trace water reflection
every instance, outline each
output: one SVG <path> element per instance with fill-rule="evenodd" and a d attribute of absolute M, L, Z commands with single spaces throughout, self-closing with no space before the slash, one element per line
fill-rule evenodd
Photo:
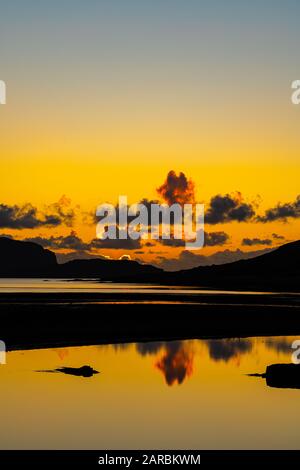
<path fill-rule="evenodd" d="M 224 339 L 222 340 L 207 340 L 206 343 L 208 347 L 209 353 L 210 358 L 215 361 L 222 361 L 227 362 L 231 359 L 238 358 L 242 355 L 251 352 L 252 348 L 252 344 L 251 340 L 245 339 Z"/>
<path fill-rule="evenodd" d="M 196 344 L 200 344 L 207 349 L 208 354 L 211 361 L 216 363 L 220 362 L 229 363 L 231 360 L 235 366 L 238 367 L 243 356 L 251 354 L 257 342 L 256 338 L 235 338 L 231 339 L 190 340 L 182 341 L 156 342 L 135 343 L 136 352 L 142 357 L 155 356 L 153 360 L 153 366 L 158 370 L 162 372 L 167 385 L 171 386 L 175 384 L 180 385 L 184 383 L 187 379 L 191 377 L 194 371 L 194 360 Z M 272 350 L 290 356 L 292 352 L 291 345 L 294 338 L 284 337 L 269 337 L 261 340 L 267 350 Z M 133 346 L 129 343 L 113 344 L 112 346 L 115 351 L 120 351 L 128 349 Z"/>
<path fill-rule="evenodd" d="M 166 383 L 170 386 L 175 383 L 182 384 L 186 377 L 190 377 L 193 372 L 193 366 L 194 352 L 192 348 L 191 344 L 185 342 L 179 341 L 168 343 L 165 348 L 165 352 L 161 358 L 155 364 L 158 369 L 161 370 L 164 375 Z"/>
<path fill-rule="evenodd" d="M 136 345 L 136 349 L 138 353 L 142 356 L 150 355 L 154 355 L 156 354 L 164 347 L 165 343 L 161 342 L 148 342 L 144 343 L 139 343 Z"/>
<path fill-rule="evenodd" d="M 64 361 L 63 360 L 68 356 L 69 352 L 68 348 L 53 348 L 53 351 L 55 351 L 60 359 L 60 360 Z"/>
<path fill-rule="evenodd" d="M 291 353 L 291 340 L 287 338 L 268 338 L 265 343 L 266 345 L 269 349 L 273 349 L 279 353 Z"/>
<path fill-rule="evenodd" d="M 194 353 L 192 343 L 191 341 L 171 341 L 167 342 L 156 342 L 136 343 L 136 349 L 137 353 L 142 356 L 156 356 L 160 353 L 163 353 L 154 361 L 154 366 L 163 373 L 166 384 L 170 386 L 176 383 L 178 384 L 182 384 L 186 378 L 191 376 L 193 372 L 193 365 Z M 117 344 L 113 346 L 115 350 L 125 349 L 131 345 L 127 344 Z"/>
<path fill-rule="evenodd" d="M 0 421 L 3 425 L 0 430 L 0 448 L 76 449 L 163 448 L 210 449 L 299 448 L 298 425 L 300 418 L 298 379 L 298 368 L 295 378 L 286 367 L 279 374 L 274 370 L 267 380 L 260 378 L 250 378 L 247 374 L 255 372 L 264 373 L 271 364 L 290 363 L 292 350 L 290 346 L 297 337 L 280 337 L 224 340 L 197 340 L 114 345 L 105 345 L 8 352 L 7 364 L 0 367 Z M 82 378 L 82 364 L 89 364 L 92 369 L 101 373 L 90 378 Z M 60 369 L 69 367 L 69 373 L 36 373 L 37 370 L 49 370 Z"/>

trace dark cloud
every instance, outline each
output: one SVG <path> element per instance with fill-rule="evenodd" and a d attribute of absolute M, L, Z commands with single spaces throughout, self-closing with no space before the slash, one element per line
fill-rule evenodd
<path fill-rule="evenodd" d="M 207 340 L 206 343 L 208 347 L 210 358 L 216 361 L 222 361 L 227 362 L 231 359 L 251 351 L 252 349 L 252 344 L 250 340 L 232 339 L 224 340 Z"/>
<path fill-rule="evenodd" d="M 74 250 L 74 254 L 78 252 L 76 256 L 73 255 L 74 258 L 81 258 L 85 255 L 90 258 L 94 253 L 87 253 L 97 249 L 118 249 L 135 250 L 141 248 L 141 240 L 133 240 L 129 238 L 124 240 L 116 239 L 111 239 L 103 240 L 95 238 L 89 242 L 85 242 L 77 235 L 75 231 L 71 231 L 69 235 L 65 236 L 58 236 L 44 237 L 40 236 L 25 238 L 24 241 L 30 241 L 39 244 L 45 248 L 56 250 L 66 249 L 70 250 Z M 82 256 L 78 256 L 80 252 Z"/>
<path fill-rule="evenodd" d="M 273 242 L 271 239 L 264 239 L 254 238 L 252 239 L 248 238 L 244 238 L 242 241 L 242 245 L 245 246 L 251 246 L 258 245 L 271 246 Z"/>
<path fill-rule="evenodd" d="M 0 228 L 21 229 L 31 229 L 44 226 L 59 226 L 62 222 L 59 216 L 53 214 L 43 215 L 39 215 L 37 208 L 36 208 L 30 204 L 28 204 L 21 206 L 14 205 L 10 206 L 4 204 L 0 204 Z"/>
<path fill-rule="evenodd" d="M 100 248 L 105 249 L 119 249 L 132 250 L 136 250 L 142 247 L 142 244 L 141 239 L 134 240 L 130 238 L 122 239 L 108 239 L 110 238 L 104 239 L 98 239 L 96 238 L 91 241 L 90 245 L 91 249 L 96 249 Z"/>
<path fill-rule="evenodd" d="M 144 246 L 147 247 L 153 247 L 157 244 L 151 241 L 147 241 Z"/>
<path fill-rule="evenodd" d="M 217 195 L 211 198 L 208 210 L 206 211 L 205 218 L 205 222 L 209 224 L 227 223 L 235 221 L 240 222 L 245 222 L 250 220 L 254 217 L 255 213 L 253 205 L 245 202 L 243 200 L 241 193 L 237 193 L 232 195 L 228 194 L 223 196 L 221 195 Z"/>
<path fill-rule="evenodd" d="M 160 244 L 165 245 L 163 246 L 176 247 L 184 247 L 186 242 L 182 239 L 176 239 L 172 238 L 168 239 L 162 239 L 162 238 L 158 240 Z"/>
<path fill-rule="evenodd" d="M 274 239 L 279 240 L 284 240 L 285 238 L 284 236 L 274 233 L 273 232 L 272 236 Z"/>
<path fill-rule="evenodd" d="M 204 237 L 204 246 L 221 246 L 225 244 L 229 239 L 229 235 L 222 231 L 218 232 L 205 232 Z M 176 239 L 172 238 L 168 239 L 164 239 L 160 238 L 159 243 L 165 246 L 176 247 L 184 247 L 186 243 L 186 240 L 180 239 Z"/>
<path fill-rule="evenodd" d="M 286 222 L 290 218 L 300 218 L 300 195 L 298 195 L 294 202 L 287 203 L 283 204 L 279 203 L 276 206 L 265 211 L 265 214 L 262 216 L 257 216 L 255 221 L 265 223 L 272 222 L 280 220 Z"/>
<path fill-rule="evenodd" d="M 56 249 L 66 249 L 82 251 L 89 250 L 91 246 L 89 243 L 83 242 L 81 238 L 77 236 L 76 231 L 71 231 L 69 235 L 65 236 L 55 236 L 57 237 L 52 236 L 48 238 L 39 236 L 27 238 L 24 239 L 24 241 L 28 241 L 40 244 L 42 246 L 45 248 Z"/>
<path fill-rule="evenodd" d="M 39 210 L 31 204 L 26 204 L 22 206 L 15 205 L 11 206 L 4 204 L 0 204 L 0 228 L 21 229 L 31 229 L 43 227 L 55 227 L 63 224 L 68 226 L 72 225 L 75 215 L 74 210 L 70 206 L 70 202 L 64 195 L 59 201 L 46 207 L 41 211 Z"/>
<path fill-rule="evenodd" d="M 188 203 L 193 203 L 195 200 L 195 186 L 192 180 L 187 178 L 183 172 L 180 172 L 178 176 L 176 174 L 172 169 L 168 174 L 165 181 L 157 190 L 158 193 L 167 204 L 171 205 L 175 203 L 183 204 Z"/>
<path fill-rule="evenodd" d="M 205 232 L 205 241 L 204 245 L 207 246 L 220 246 L 225 244 L 229 239 L 230 238 L 228 234 L 227 234 L 223 231 L 219 231 L 221 232 L 209 232 L 211 233 Z"/>

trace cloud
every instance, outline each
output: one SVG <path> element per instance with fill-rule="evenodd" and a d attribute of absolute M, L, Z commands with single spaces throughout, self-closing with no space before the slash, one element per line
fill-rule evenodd
<path fill-rule="evenodd" d="M 155 265 L 167 271 L 173 271 L 194 268 L 200 266 L 209 266 L 214 264 L 218 265 L 232 262 L 244 259 L 249 259 L 272 251 L 271 247 L 259 250 L 245 252 L 239 249 L 235 250 L 236 251 L 226 250 L 217 252 L 211 255 L 207 255 L 197 254 L 187 250 L 183 250 L 180 254 L 178 258 L 169 258 L 162 256 L 157 257 L 157 263 Z"/>
<path fill-rule="evenodd" d="M 209 232 L 211 233 L 205 232 L 205 241 L 204 245 L 207 246 L 217 246 L 224 245 L 229 239 L 230 238 L 228 234 L 227 234 L 223 231 L 219 231 L 221 232 Z"/>
<path fill-rule="evenodd" d="M 0 228 L 21 229 L 31 229 L 44 226 L 57 226 L 62 223 L 60 218 L 57 214 L 39 215 L 37 208 L 36 208 L 30 204 L 26 204 L 22 206 L 12 205 L 14 206 L 9 206 L 4 204 L 0 204 Z"/>
<path fill-rule="evenodd" d="M 136 250 L 142 247 L 142 244 L 141 239 L 134 240 L 130 238 L 122 239 L 112 239 L 106 238 L 108 239 L 93 239 L 90 244 L 91 249 L 96 249 L 100 248 L 105 249 L 119 249 L 132 250 Z"/>
<path fill-rule="evenodd" d="M 240 222 L 245 222 L 250 220 L 254 217 L 255 213 L 253 205 L 245 202 L 242 197 L 241 193 L 237 192 L 237 193 L 231 195 L 227 194 L 223 196 L 221 195 L 217 195 L 211 198 L 208 210 L 206 211 L 205 218 L 205 222 L 209 224 L 227 223 L 235 221 Z"/>
<path fill-rule="evenodd" d="M 69 198 L 65 195 L 63 195 L 58 201 L 54 203 L 47 206 L 46 211 L 57 215 L 60 219 L 62 223 L 68 226 L 72 226 L 75 218 L 75 211 L 71 206 L 71 199 Z M 76 206 L 77 210 L 80 206 Z"/>
<path fill-rule="evenodd" d="M 162 238 L 158 240 L 160 244 L 165 245 L 163 246 L 176 247 L 184 247 L 186 242 L 182 239 L 176 239 L 172 238 L 168 239 L 162 239 Z"/>
<path fill-rule="evenodd" d="M 115 249 L 123 249 L 132 250 L 137 249 L 141 247 L 141 240 L 133 240 L 129 238 L 124 240 L 114 239 L 101 240 L 96 238 L 87 243 L 80 238 L 75 231 L 71 231 L 69 235 L 65 236 L 52 236 L 48 238 L 39 236 L 27 238 L 24 239 L 24 241 L 29 241 L 37 243 L 46 248 L 57 250 L 65 249 L 84 252 L 90 251 L 101 248 L 104 249 L 108 248 Z"/>
<path fill-rule="evenodd" d="M 171 170 L 168 174 L 164 183 L 158 188 L 157 187 L 157 192 L 167 204 L 171 205 L 175 203 L 184 204 L 189 203 L 193 203 L 195 200 L 195 186 L 192 180 L 187 178 L 183 172 L 180 172 L 178 176 L 176 175 L 175 171 Z"/>
<path fill-rule="evenodd" d="M 205 241 L 204 242 L 204 246 L 221 246 L 225 244 L 229 239 L 229 235 L 222 231 L 218 232 L 205 232 L 204 237 Z M 159 243 L 165 246 L 174 247 L 184 247 L 186 243 L 186 240 L 182 239 L 174 239 L 176 238 L 165 239 L 159 238 Z"/>
<path fill-rule="evenodd" d="M 80 237 L 78 237 L 75 231 L 71 231 L 69 235 L 65 236 L 55 236 L 57 237 L 52 236 L 48 238 L 39 236 L 27 238 L 24 239 L 24 241 L 28 241 L 40 244 L 42 246 L 45 248 L 56 249 L 68 249 L 72 250 L 81 251 L 89 250 L 91 245 L 89 243 L 85 243 Z"/>
<path fill-rule="evenodd" d="M 245 246 L 262 245 L 267 246 L 271 246 L 273 242 L 271 239 L 264 239 L 254 238 L 252 239 L 248 238 L 244 238 L 242 241 L 242 245 Z"/>
<path fill-rule="evenodd" d="M 300 195 L 298 195 L 295 200 L 295 201 L 283 204 L 279 202 L 276 206 L 265 211 L 265 214 L 262 216 L 257 216 L 255 221 L 265 223 L 272 222 L 280 220 L 286 223 L 289 218 L 300 218 Z"/>
<path fill-rule="evenodd" d="M 30 203 L 21 206 L 13 205 L 0 204 L 0 228 L 21 229 L 31 229 L 43 227 L 55 227 L 63 224 L 68 226 L 72 225 L 75 215 L 74 210 L 70 206 L 70 200 L 64 196 L 57 202 L 45 207 L 43 211 L 39 210 Z"/>
<path fill-rule="evenodd" d="M 279 240 L 284 240 L 285 238 L 284 236 L 274 233 L 273 232 L 272 236 L 274 239 Z"/>

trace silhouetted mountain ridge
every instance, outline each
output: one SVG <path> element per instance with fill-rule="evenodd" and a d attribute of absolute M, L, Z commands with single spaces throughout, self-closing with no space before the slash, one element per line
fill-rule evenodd
<path fill-rule="evenodd" d="M 55 254 L 49 250 L 45 249 L 36 243 L 14 240 L 7 237 L 0 237 L 0 277 L 19 277 L 31 275 L 46 275 L 54 270 L 57 266 L 57 262 Z"/>
<path fill-rule="evenodd" d="M 207 287 L 228 288 L 244 288 L 254 289 L 258 288 L 279 289 L 285 289 L 300 290 L 300 241 L 295 241 L 281 246 L 268 253 L 249 259 L 236 261 L 231 263 L 194 268 L 174 273 L 173 282 L 188 284 L 199 285 Z"/>
<path fill-rule="evenodd" d="M 125 260 L 107 260 L 99 258 L 76 260 L 69 261 L 63 264 L 58 264 L 54 253 L 35 243 L 15 240 L 7 237 L 0 237 L 0 277 L 93 277 L 105 280 L 125 279 L 134 277 L 139 279 L 142 282 L 152 279 L 163 271 L 153 266 L 141 264 L 135 261 Z"/>
<path fill-rule="evenodd" d="M 281 273 L 293 273 L 297 272 L 300 273 L 300 241 L 295 241 L 281 246 L 268 253 L 266 253 L 250 259 L 241 260 L 226 264 L 192 268 L 192 269 L 180 271 L 183 273 L 188 273 L 190 274 L 195 273 L 208 272 L 234 274 L 246 274 L 244 275 L 255 273 L 260 274 L 263 272 L 270 272 L 274 273 L 273 269 Z"/>
<path fill-rule="evenodd" d="M 100 259 L 88 259 L 72 260 L 58 266 L 58 270 L 63 277 L 99 277 L 105 280 L 125 279 L 126 278 L 140 276 L 143 281 L 145 277 L 150 279 L 162 272 L 160 269 L 150 265 L 143 265 L 135 261 L 129 260 L 115 260 L 107 259 L 107 260 L 99 258 Z"/>
<path fill-rule="evenodd" d="M 0 241 L 0 277 L 62 277 L 79 278 L 92 277 L 107 281 L 147 282 L 174 285 L 194 285 L 206 287 L 233 289 L 241 288 L 260 289 L 269 288 L 299 290 L 300 280 L 300 241 L 288 243 L 268 253 L 253 258 L 220 265 L 205 266 L 176 272 L 166 272 L 156 267 L 128 260 L 107 260 L 99 258 L 74 260 L 62 264 L 58 264 L 54 253 L 32 242 L 23 242 L 1 236 Z"/>

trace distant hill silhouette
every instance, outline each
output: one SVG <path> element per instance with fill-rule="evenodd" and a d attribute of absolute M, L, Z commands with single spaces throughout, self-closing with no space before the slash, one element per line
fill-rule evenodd
<path fill-rule="evenodd" d="M 174 273 L 173 280 L 179 283 L 221 287 L 221 286 L 234 288 L 239 286 L 252 288 L 258 286 L 265 286 L 277 288 L 290 286 L 300 291 L 300 241 L 296 241 L 281 246 L 273 251 L 250 259 L 238 261 L 221 265 L 215 265 L 203 267 L 199 267 Z"/>
<path fill-rule="evenodd" d="M 297 272 L 300 273 L 300 241 L 296 241 L 281 246 L 273 251 L 250 259 L 242 260 L 215 266 L 193 268 L 193 269 L 182 271 L 184 273 L 188 272 L 190 274 L 199 273 L 206 270 L 207 267 L 212 272 L 216 273 L 237 274 L 245 273 L 243 274 L 255 274 L 260 275 L 263 273 L 276 273 L 292 274 Z"/>
<path fill-rule="evenodd" d="M 56 257 L 54 253 L 45 249 L 36 243 L 19 241 L 11 239 L 7 237 L 0 237 L 0 277 L 18 277 L 34 275 L 47 275 L 53 272 L 57 265 Z"/>
<path fill-rule="evenodd" d="M 74 278 L 83 277 L 92 277 L 107 280 L 125 280 L 128 278 L 134 278 L 142 282 L 153 279 L 163 271 L 150 265 L 142 265 L 135 261 L 123 260 L 117 260 L 91 259 L 73 260 L 62 264 L 58 264 L 54 253 L 46 249 L 35 243 L 14 240 L 7 237 L 0 237 L 0 277 L 70 277 Z"/>
<path fill-rule="evenodd" d="M 74 278 L 83 277 L 90 277 L 99 278 L 105 280 L 125 280 L 129 278 L 134 278 L 136 281 L 143 282 L 147 280 L 151 281 L 163 271 L 150 265 L 142 265 L 135 261 L 125 260 L 107 260 L 98 258 L 100 259 L 85 259 L 73 260 L 57 266 L 61 277 L 70 277 Z"/>
<path fill-rule="evenodd" d="M 63 277 L 80 278 L 91 277 L 109 281 L 148 282 L 175 285 L 195 285 L 205 287 L 232 289 L 267 289 L 300 290 L 300 241 L 292 242 L 281 246 L 273 251 L 255 258 L 219 265 L 201 267 L 170 273 L 150 265 L 143 265 L 135 261 L 123 260 L 88 259 L 74 260 L 62 264 L 58 264 L 54 253 L 34 243 L 18 241 L 5 237 L 0 237 L 0 277 Z"/>

